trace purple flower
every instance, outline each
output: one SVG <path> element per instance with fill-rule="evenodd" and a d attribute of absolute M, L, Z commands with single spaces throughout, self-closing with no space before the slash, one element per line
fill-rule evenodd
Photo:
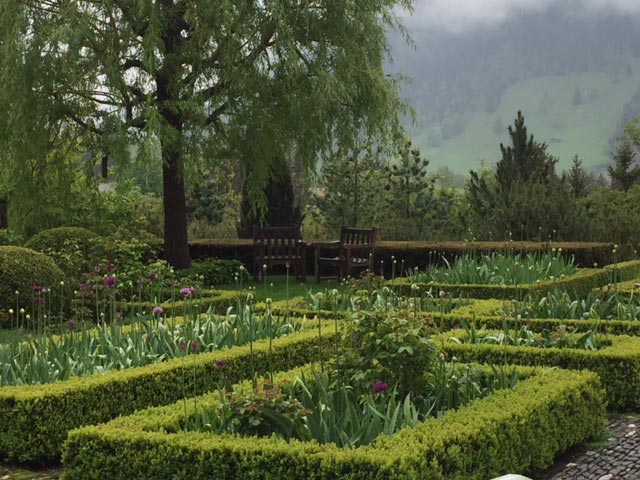
<path fill-rule="evenodd" d="M 153 273 L 149 273 L 147 276 L 148 279 L 153 281 L 154 280 L 157 278 L 157 274 Z"/>
<path fill-rule="evenodd" d="M 76 322 L 73 320 L 69 320 L 67 323 L 68 327 L 70 328 L 74 328 L 76 326 Z"/>
<path fill-rule="evenodd" d="M 84 290 L 88 288 L 87 283 L 83 283 L 85 282 L 79 284 L 79 288 L 80 290 Z"/>
<path fill-rule="evenodd" d="M 36 281 L 32 282 L 33 291 L 36 295 L 42 292 L 43 288 L 43 287 L 38 285 Z"/>
<path fill-rule="evenodd" d="M 117 267 L 113 264 L 108 264 L 106 267 L 107 270 L 110 271 L 114 271 L 116 268 Z"/>
<path fill-rule="evenodd" d="M 389 385 L 383 382 L 379 381 L 373 385 L 372 390 L 373 394 L 381 393 L 385 392 L 389 387 Z"/>
<path fill-rule="evenodd" d="M 455 324 L 453 327 L 453 329 L 457 329 L 456 330 L 461 328 L 461 325 L 459 324 Z"/>
<path fill-rule="evenodd" d="M 197 351 L 198 347 L 198 344 L 197 343 L 193 343 L 192 342 L 191 347 L 194 351 Z"/>
<path fill-rule="evenodd" d="M 104 284 L 108 287 L 113 287 L 119 283 L 119 281 L 115 276 L 111 275 L 104 280 Z"/>
<path fill-rule="evenodd" d="M 227 362 L 225 361 L 220 361 L 216 362 L 216 367 L 220 369 L 224 368 L 227 364 Z"/>
<path fill-rule="evenodd" d="M 94 270 L 95 272 L 99 272 L 100 270 L 100 266 L 96 265 L 95 267 L 94 265 Z"/>
<path fill-rule="evenodd" d="M 153 313 L 158 315 L 163 313 L 164 311 L 163 307 L 157 306 L 153 308 Z"/>
<path fill-rule="evenodd" d="M 182 341 L 181 341 L 179 345 L 181 349 L 185 349 L 187 345 L 186 342 Z"/>
<path fill-rule="evenodd" d="M 180 292 L 184 297 L 192 295 L 196 293 L 196 289 L 193 287 L 185 287 L 180 290 Z"/>

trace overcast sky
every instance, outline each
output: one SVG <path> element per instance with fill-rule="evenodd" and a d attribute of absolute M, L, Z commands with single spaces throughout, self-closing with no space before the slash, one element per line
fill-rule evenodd
<path fill-rule="evenodd" d="M 411 17 L 404 16 L 406 25 L 416 34 L 423 29 L 445 29 L 451 31 L 459 31 L 471 28 L 493 26 L 498 24 L 510 15 L 525 10 L 541 10 L 559 2 L 567 3 L 569 1 L 576 3 L 576 15 L 602 14 L 605 12 L 640 13 L 640 0 L 420 0 L 415 0 L 415 9 Z"/>

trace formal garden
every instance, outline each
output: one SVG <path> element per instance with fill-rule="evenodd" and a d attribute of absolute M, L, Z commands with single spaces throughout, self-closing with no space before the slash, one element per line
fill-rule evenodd
<path fill-rule="evenodd" d="M 404 75 L 386 72 L 392 63 L 389 32 L 411 45 L 400 11 L 411 11 L 412 0 L 373 2 L 211 2 L 203 0 L 3 0 L 0 7 L 0 479 L 101 479 L 488 479 L 515 472 L 541 480 L 562 455 L 606 438 L 605 419 L 639 411 L 640 400 L 640 168 L 633 163 L 640 144 L 640 121 L 629 117 L 618 127 L 607 168 L 590 172 L 576 154 L 567 170 L 528 129 L 522 112 L 516 110 L 494 157 L 465 176 L 442 168 L 436 171 L 412 142 L 406 123 L 419 115 L 401 96 Z"/>

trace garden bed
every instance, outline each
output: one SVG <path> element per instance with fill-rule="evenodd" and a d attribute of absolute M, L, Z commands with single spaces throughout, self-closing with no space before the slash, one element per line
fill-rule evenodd
<path fill-rule="evenodd" d="M 443 334 L 441 346 L 447 354 L 466 362 L 506 363 L 523 365 L 560 367 L 575 370 L 590 370 L 599 374 L 606 391 L 608 409 L 618 412 L 636 411 L 640 406 L 640 338 L 623 335 L 619 336 L 606 336 L 602 338 L 604 344 L 611 343 L 598 350 L 585 350 L 569 348 L 547 348 L 508 346 L 500 345 L 453 343 L 448 337 L 455 337 L 464 341 L 465 334 L 462 329 Z"/>
<path fill-rule="evenodd" d="M 315 442 L 286 441 L 273 438 L 242 437 L 181 431 L 178 426 L 194 414 L 195 402 L 189 402 L 186 413 L 181 402 L 165 407 L 149 409 L 102 425 L 86 427 L 71 432 L 64 451 L 65 479 L 134 479 L 165 478 L 194 480 L 215 478 L 238 479 L 269 477 L 283 479 L 313 478 L 318 479 L 407 479 L 424 478 L 484 480 L 508 471 L 525 471 L 550 465 L 557 453 L 596 435 L 602 427 L 603 399 L 599 379 L 594 373 L 559 370 L 534 371 L 524 368 L 522 381 L 512 390 L 502 390 L 438 419 L 432 419 L 389 436 L 382 436 L 368 446 L 342 450 L 331 444 L 321 445 Z M 198 405 L 215 404 L 218 394 L 198 398 Z M 299 370 L 280 375 L 280 379 L 293 377 Z"/>
<path fill-rule="evenodd" d="M 317 360 L 323 353 L 323 345 L 331 341 L 334 321 L 325 323 L 321 342 L 312 325 L 308 330 L 273 340 L 272 354 L 269 355 L 269 340 L 261 340 L 249 345 L 214 352 L 191 355 L 152 365 L 93 375 L 45 385 L 29 385 L 0 387 L 0 458 L 24 462 L 40 462 L 57 460 L 68 431 L 79 426 L 104 422 L 121 415 L 129 414 L 139 409 L 172 403 L 186 396 L 198 395 L 215 388 L 220 378 L 220 364 L 225 361 L 225 373 L 232 382 L 251 377 L 252 372 L 263 373 L 269 365 L 276 370 L 288 369 L 305 362 Z"/>

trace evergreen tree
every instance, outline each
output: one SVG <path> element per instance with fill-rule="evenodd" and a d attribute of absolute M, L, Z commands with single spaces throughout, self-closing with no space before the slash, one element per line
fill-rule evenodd
<path fill-rule="evenodd" d="M 632 141 L 629 135 L 626 133 L 618 138 L 618 142 L 614 150 L 611 154 L 613 165 L 608 166 L 607 170 L 611 179 L 611 184 L 612 188 L 624 191 L 628 190 L 633 186 L 637 184 L 640 179 L 640 166 L 634 165 L 636 154 Z"/>
<path fill-rule="evenodd" d="M 500 148 L 503 157 L 497 164 L 496 175 L 497 185 L 500 191 L 504 193 L 509 192 L 516 182 L 552 182 L 555 178 L 554 165 L 558 161 L 546 152 L 547 145 L 534 140 L 533 135 L 528 136 L 522 113 L 519 111 L 513 125 L 508 127 L 508 132 L 511 139 L 511 145 L 506 146 L 501 143 Z"/>
<path fill-rule="evenodd" d="M 570 194 L 574 199 L 583 197 L 587 194 L 587 190 L 590 185 L 594 183 L 592 178 L 586 171 L 582 165 L 582 161 L 576 154 L 573 158 L 571 169 L 567 172 L 563 173 L 563 181 L 568 185 Z"/>

